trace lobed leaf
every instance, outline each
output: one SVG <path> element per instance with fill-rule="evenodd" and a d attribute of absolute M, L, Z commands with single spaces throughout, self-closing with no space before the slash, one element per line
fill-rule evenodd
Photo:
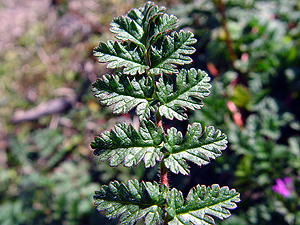
<path fill-rule="evenodd" d="M 150 45 L 157 41 L 160 36 L 175 29 L 177 26 L 178 19 L 173 15 L 169 15 L 165 13 L 165 7 L 159 7 L 152 2 L 147 2 L 144 6 L 137 9 L 133 9 L 125 15 L 116 18 L 112 20 L 110 31 L 116 34 L 117 39 L 124 41 L 131 41 L 142 48 L 145 53 Z"/>
<path fill-rule="evenodd" d="M 133 225 L 137 221 L 145 217 L 145 224 L 147 225 L 162 224 L 164 215 L 163 207 L 166 201 L 166 196 L 168 192 L 168 188 L 155 182 L 153 184 L 149 182 L 142 182 L 140 183 L 136 180 L 129 180 L 127 186 L 123 183 L 120 183 L 117 181 L 110 182 L 109 186 L 105 185 L 101 186 L 100 191 L 96 191 L 94 197 L 94 203 L 99 211 L 106 210 L 106 217 L 110 219 L 114 219 L 120 216 L 120 223 L 126 225 L 128 224 Z"/>
<path fill-rule="evenodd" d="M 150 112 L 155 110 L 151 103 L 153 102 L 152 97 L 154 90 L 153 83 L 150 77 L 138 76 L 140 75 L 132 76 L 126 76 L 119 73 L 113 75 L 104 75 L 94 83 L 92 91 L 94 92 L 95 97 L 99 99 L 100 103 L 106 106 L 114 105 L 112 112 L 116 114 L 127 113 L 133 108 L 137 106 L 137 115 L 141 118 L 150 118 Z"/>
<path fill-rule="evenodd" d="M 175 66 L 192 63 L 192 59 L 188 55 L 194 53 L 195 49 L 191 45 L 197 42 L 192 32 L 185 32 L 182 30 L 178 33 L 174 31 L 170 35 L 166 35 L 177 27 L 178 20 L 176 16 L 165 14 L 165 7 L 159 7 L 152 2 L 147 2 L 144 6 L 138 9 L 133 9 L 125 15 L 116 18 L 112 20 L 110 31 L 116 34 L 117 39 L 121 41 L 109 41 L 106 43 L 101 43 L 94 50 L 94 55 L 99 58 L 98 62 L 108 62 L 107 68 L 114 69 L 124 67 L 124 74 L 133 75 L 137 73 L 141 74 L 147 71 L 153 75 L 179 73 Z"/>
<path fill-rule="evenodd" d="M 159 107 L 159 112 L 161 116 L 165 116 L 167 119 L 171 119 L 175 118 L 179 120 L 184 120 L 188 119 L 187 114 L 185 113 L 187 109 L 195 110 L 196 109 L 201 109 L 204 105 L 202 101 L 203 98 L 208 96 L 210 93 L 211 84 L 209 83 L 210 79 L 208 75 L 204 71 L 198 70 L 198 71 L 192 68 L 188 71 L 184 69 L 180 70 L 180 73 L 176 75 L 176 85 L 173 81 L 169 76 L 164 76 L 160 78 L 156 85 L 157 87 L 157 97 L 161 103 Z"/>
<path fill-rule="evenodd" d="M 148 37 L 146 44 L 147 49 L 151 44 L 157 43 L 155 42 L 163 35 L 169 32 L 170 32 L 176 28 L 177 28 L 177 24 L 178 20 L 176 16 L 172 15 L 169 15 L 164 13 L 152 22 L 154 23 L 149 27 L 149 32 Z"/>
<path fill-rule="evenodd" d="M 145 72 L 149 67 L 146 63 L 145 55 L 143 49 L 139 46 L 132 44 L 130 45 L 126 42 L 121 43 L 117 41 L 112 41 L 110 40 L 106 42 L 108 43 L 100 42 L 98 47 L 94 48 L 93 52 L 94 56 L 99 58 L 98 61 L 102 63 L 108 62 L 107 69 L 114 69 L 124 67 L 123 73 L 133 75 L 137 73 L 141 74 Z"/>
<path fill-rule="evenodd" d="M 228 218 L 231 215 L 229 209 L 234 209 L 237 207 L 236 203 L 240 202 L 240 194 L 234 189 L 229 190 L 226 186 L 221 188 L 216 183 L 210 187 L 205 188 L 205 185 L 198 185 L 191 189 L 185 201 L 181 192 L 173 188 L 170 192 L 170 194 L 167 200 L 167 211 L 171 219 L 168 223 L 168 225 L 182 225 L 191 224 L 204 225 L 215 224 L 214 219 L 210 216 L 214 216 L 220 219 Z"/>
<path fill-rule="evenodd" d="M 143 17 L 142 13 L 138 13 L 133 10 L 132 15 L 133 13 L 136 18 L 133 19 L 128 16 L 121 16 L 113 19 L 113 22 L 109 25 L 111 25 L 110 31 L 117 34 L 116 38 L 122 41 L 131 41 L 135 43 L 137 45 L 143 48 L 143 50 L 146 50 L 144 45 L 142 42 L 144 31 L 142 27 L 142 24 L 138 24 L 143 20 L 142 15 Z"/>
<path fill-rule="evenodd" d="M 137 45 L 143 48 L 144 51 L 146 51 L 146 47 L 145 45 L 147 37 L 146 34 L 149 29 L 149 25 L 153 20 L 155 18 L 162 14 L 165 10 L 165 7 L 159 7 L 152 2 L 146 2 L 144 6 L 137 9 L 133 9 L 129 11 L 127 15 L 121 16 L 113 19 L 110 30 L 111 32 L 115 33 L 117 38 L 122 41 L 132 41 Z"/>
<path fill-rule="evenodd" d="M 164 146 L 163 151 L 166 152 L 166 158 L 164 158 L 164 162 L 167 168 L 171 170 L 172 172 L 177 174 L 180 173 L 185 175 L 189 174 L 189 169 L 188 165 L 186 161 L 190 161 L 200 166 L 210 163 L 210 159 L 214 159 L 220 156 L 222 150 L 226 149 L 227 145 L 227 136 L 219 130 L 215 130 L 214 126 L 204 127 L 204 130 L 200 123 L 194 123 L 188 126 L 187 132 L 184 138 L 182 136 L 182 132 L 178 131 L 173 127 L 167 130 L 167 133 L 164 138 Z"/>
<path fill-rule="evenodd" d="M 105 131 L 91 143 L 91 148 L 94 149 L 94 154 L 100 157 L 100 161 L 109 161 L 111 166 L 117 166 L 122 163 L 127 167 L 139 164 L 141 160 L 143 160 L 146 168 L 151 166 L 152 168 L 156 163 L 156 161 L 161 161 L 163 155 L 160 150 L 162 148 L 159 146 L 162 141 L 163 135 L 163 131 L 161 127 L 156 127 L 154 123 L 150 121 L 142 120 L 138 131 L 135 130 L 132 125 L 128 125 L 125 123 L 116 125 L 113 130 L 109 131 Z"/>
<path fill-rule="evenodd" d="M 196 40 L 193 33 L 181 30 L 179 33 L 175 31 L 168 35 L 162 36 L 156 43 L 151 46 L 151 51 L 150 55 L 151 67 L 148 73 L 155 75 L 159 75 L 165 73 L 167 74 L 178 73 L 178 70 L 176 69 L 176 65 L 182 65 L 191 63 L 192 59 L 188 55 L 195 53 L 195 48 L 190 45 L 196 44 Z"/>

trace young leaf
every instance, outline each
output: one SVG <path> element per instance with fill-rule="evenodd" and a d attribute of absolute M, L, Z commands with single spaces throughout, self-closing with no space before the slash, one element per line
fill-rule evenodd
<path fill-rule="evenodd" d="M 151 46 L 150 61 L 151 59 L 151 68 L 148 73 L 155 75 L 159 75 L 165 73 L 167 74 L 178 73 L 178 70 L 176 69 L 176 65 L 182 65 L 191 63 L 192 59 L 187 55 L 195 53 L 195 48 L 190 45 L 197 43 L 195 37 L 194 39 L 194 34 L 190 32 L 185 32 L 182 30 L 178 33 L 175 31 L 168 35 L 164 36 L 158 40 L 155 44 Z"/>
<path fill-rule="evenodd" d="M 144 52 L 142 48 L 134 44 L 129 45 L 127 42 L 119 43 L 121 42 L 115 41 L 116 42 L 110 40 L 106 43 L 100 42 L 98 47 L 94 48 L 94 56 L 99 58 L 98 61 L 102 63 L 109 62 L 106 68 L 113 69 L 119 68 L 121 67 L 125 67 L 123 73 L 133 75 L 137 73 L 141 74 L 145 72 L 150 67 L 147 66 Z"/>
<path fill-rule="evenodd" d="M 113 113 L 118 114 L 124 113 L 128 113 L 131 109 L 137 106 L 137 115 L 141 118 L 150 118 L 150 110 L 154 111 L 155 110 L 151 105 L 152 101 L 151 99 L 153 94 L 154 88 L 150 77 L 146 77 L 138 75 L 134 76 L 125 76 L 119 73 L 113 75 L 104 75 L 93 84 L 93 91 L 95 96 L 99 99 L 100 103 L 106 106 L 114 105 L 113 109 Z"/>
<path fill-rule="evenodd" d="M 122 163 L 127 167 L 139 164 L 141 160 L 143 160 L 146 168 L 151 166 L 152 168 L 156 163 L 156 161 L 160 161 L 163 155 L 160 150 L 162 148 L 158 145 L 162 142 L 163 135 L 163 131 L 161 127 L 157 128 L 153 122 L 149 121 L 143 120 L 138 131 L 135 130 L 132 125 L 128 125 L 124 123 L 116 125 L 113 130 L 109 131 L 105 131 L 91 143 L 91 148 L 94 149 L 94 154 L 101 157 L 100 158 L 101 161 L 109 161 L 111 166 L 117 166 Z"/>
<path fill-rule="evenodd" d="M 94 197 L 94 203 L 99 211 L 106 210 L 106 217 L 110 219 L 114 219 L 120 215 L 120 223 L 126 225 L 128 224 L 133 225 L 137 221 L 145 217 L 145 224 L 147 225 L 162 224 L 164 213 L 163 209 L 166 202 L 166 196 L 168 192 L 168 188 L 155 182 L 153 184 L 149 182 L 142 182 L 140 183 L 136 180 L 129 180 L 127 187 L 124 183 L 120 183 L 117 181 L 110 182 L 109 186 L 105 185 L 101 186 L 100 191 L 96 191 Z"/>
<path fill-rule="evenodd" d="M 149 45 L 151 39 L 155 40 L 162 34 L 168 32 L 176 28 L 177 19 L 174 15 L 169 16 L 164 13 L 165 9 L 164 7 L 159 7 L 152 2 L 147 2 L 144 6 L 137 9 L 133 9 L 126 15 L 115 18 L 110 25 L 111 25 L 110 31 L 116 34 L 117 39 L 124 41 L 131 41 L 142 48 L 145 53 Z M 159 16 L 163 16 L 162 20 Z"/>
<path fill-rule="evenodd" d="M 164 160 L 166 167 L 176 174 L 180 173 L 185 175 L 189 174 L 189 168 L 186 161 L 190 161 L 200 166 L 208 164 L 210 160 L 220 156 L 222 150 L 226 149 L 227 145 L 227 136 L 219 130 L 215 130 L 213 126 L 206 127 L 203 129 L 200 123 L 194 123 L 188 126 L 186 136 L 182 139 L 182 133 L 174 128 L 173 127 L 167 130 L 167 133 L 164 138 L 164 148 L 163 150 L 167 156 Z"/>
<path fill-rule="evenodd" d="M 149 37 L 146 43 L 146 45 L 147 49 L 150 45 L 150 44 L 154 44 L 161 36 L 177 28 L 177 24 L 178 20 L 176 16 L 172 15 L 169 15 L 165 13 L 158 17 L 150 27 L 149 29 L 149 33 L 148 35 Z"/>
<path fill-rule="evenodd" d="M 190 190 L 186 200 L 184 202 L 183 196 L 181 192 L 173 188 L 170 195 L 167 200 L 167 211 L 169 215 L 172 219 L 168 223 L 168 225 L 180 225 L 193 224 L 202 225 L 215 224 L 214 219 L 210 216 L 214 216 L 220 219 L 228 218 L 231 215 L 229 209 L 233 209 L 237 208 L 236 203 L 240 202 L 239 193 L 234 189 L 229 190 L 228 186 L 220 188 L 216 183 L 210 187 L 206 187 L 203 185 L 198 185 Z"/>
<path fill-rule="evenodd" d="M 202 99 L 210 94 L 211 83 L 207 83 L 211 80 L 208 75 L 204 71 L 198 70 L 192 69 L 187 71 L 184 69 L 180 70 L 180 73 L 176 75 L 176 84 L 173 84 L 172 80 L 166 76 L 160 78 L 156 85 L 157 87 L 157 94 L 158 98 L 161 103 L 159 107 L 159 111 L 160 115 L 172 120 L 174 117 L 179 120 L 184 120 L 188 119 L 186 112 L 185 114 L 186 109 L 192 109 L 190 110 L 201 109 L 204 105 Z"/>

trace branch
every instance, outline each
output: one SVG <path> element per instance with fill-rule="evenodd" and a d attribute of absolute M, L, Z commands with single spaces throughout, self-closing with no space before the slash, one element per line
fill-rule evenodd
<path fill-rule="evenodd" d="M 25 121 L 29 121 L 36 120 L 46 115 L 55 114 L 65 112 L 69 109 L 70 109 L 72 105 L 72 100 L 69 98 L 63 97 L 61 98 L 54 99 L 47 101 L 49 102 L 44 102 L 35 107 L 26 111 L 20 110 L 14 113 L 10 121 L 13 123 L 19 123 Z"/>

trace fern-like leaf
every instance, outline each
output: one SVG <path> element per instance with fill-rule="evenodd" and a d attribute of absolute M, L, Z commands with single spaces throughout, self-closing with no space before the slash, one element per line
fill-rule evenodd
<path fill-rule="evenodd" d="M 124 74 L 133 75 L 137 73 L 141 74 L 149 70 L 149 74 L 157 75 L 165 73 L 169 74 L 178 73 L 175 65 L 182 65 L 191 63 L 192 59 L 188 55 L 194 53 L 195 49 L 191 45 L 196 43 L 193 33 L 181 31 L 178 33 L 173 30 L 177 27 L 178 20 L 176 16 L 165 14 L 165 7 L 159 7 L 152 2 L 147 2 L 142 8 L 131 10 L 128 14 L 116 18 L 112 21 L 110 31 L 116 34 L 118 41 L 109 41 L 106 43 L 101 42 L 94 50 L 94 55 L 99 58 L 98 62 L 108 62 L 107 68 L 112 69 L 124 67 Z M 172 31 L 174 31 L 169 35 L 166 34 Z"/>
<path fill-rule="evenodd" d="M 137 221 L 145 217 L 145 224 L 148 225 L 162 224 L 164 213 L 163 206 L 166 202 L 166 197 L 168 190 L 166 186 L 162 185 L 161 186 L 157 183 L 143 182 L 140 183 L 136 180 L 129 180 L 127 187 L 124 183 L 120 183 L 117 181 L 110 182 L 109 186 L 105 185 L 101 186 L 100 191 L 96 191 L 94 197 L 94 203 L 99 211 L 106 210 L 106 217 L 110 219 L 114 219 L 120 216 L 120 223 L 126 225 L 133 225 Z"/>
<path fill-rule="evenodd" d="M 186 161 L 190 161 L 200 166 L 208 164 L 210 160 L 220 156 L 222 150 L 226 149 L 227 145 L 227 136 L 219 130 L 215 130 L 214 126 L 204 127 L 204 130 L 200 123 L 194 123 L 188 126 L 187 132 L 185 137 L 183 138 L 181 132 L 176 130 L 177 129 L 173 127 L 167 130 L 167 133 L 164 138 L 164 146 L 163 150 L 167 156 L 164 160 L 166 167 L 176 174 L 180 173 L 185 175 L 189 174 L 189 169 L 188 165 Z"/>
<path fill-rule="evenodd" d="M 153 101 L 152 97 L 154 90 L 153 83 L 150 77 L 138 76 L 140 75 L 132 76 L 126 76 L 119 73 L 113 75 L 104 75 L 94 83 L 92 91 L 94 92 L 95 97 L 97 97 L 102 105 L 109 106 L 114 105 L 112 112 L 116 114 L 127 113 L 133 108 L 137 106 L 136 112 L 140 119 L 146 118 L 150 118 L 150 111 L 156 110 L 152 106 Z"/>
<path fill-rule="evenodd" d="M 151 47 L 151 52 L 150 56 L 151 64 L 151 69 L 149 70 L 150 74 L 158 75 L 165 73 L 167 74 L 178 73 L 178 70 L 176 69 L 176 65 L 182 65 L 191 63 L 192 59 L 188 55 L 195 53 L 195 48 L 190 45 L 196 44 L 196 40 L 193 33 L 181 30 L 178 34 L 175 30 L 169 35 L 164 36 L 160 39 L 153 45 Z"/>
<path fill-rule="evenodd" d="M 145 53 L 150 44 L 151 39 L 153 44 L 161 35 L 174 29 L 177 27 L 177 18 L 172 15 L 170 16 L 164 13 L 166 7 L 159 7 L 152 2 L 147 2 L 144 6 L 137 9 L 133 9 L 129 11 L 126 15 L 115 18 L 110 25 L 111 25 L 110 31 L 116 34 L 117 39 L 124 41 L 131 41 L 142 48 Z"/>
<path fill-rule="evenodd" d="M 168 223 L 168 225 L 185 225 L 189 224 L 206 225 L 210 225 L 215 224 L 214 220 L 211 216 L 218 217 L 216 218 L 223 219 L 227 218 L 231 215 L 229 209 L 233 209 L 237 208 L 236 203 L 240 202 L 239 193 L 234 189 L 229 190 L 226 186 L 221 188 L 216 183 L 210 187 L 206 187 L 203 185 L 198 185 L 191 189 L 185 201 L 181 192 L 175 189 L 172 189 L 167 201 L 168 206 L 167 211 L 169 215 L 172 219 Z"/>
<path fill-rule="evenodd" d="M 152 26 L 150 26 L 148 35 L 149 37 L 146 43 L 146 47 L 148 48 L 151 44 L 157 43 L 155 42 L 163 35 L 169 32 L 170 32 L 176 28 L 177 28 L 177 24 L 178 20 L 176 16 L 173 15 L 163 14 L 157 18 L 154 22 Z"/>
<path fill-rule="evenodd" d="M 161 127 L 157 128 L 153 122 L 149 121 L 143 120 L 138 131 L 135 130 L 132 125 L 128 125 L 125 123 L 116 125 L 113 130 L 109 131 L 105 131 L 91 143 L 91 148 L 94 149 L 94 154 L 100 157 L 100 161 L 109 161 L 111 166 L 117 166 L 122 163 L 128 167 L 139 164 L 142 159 L 147 167 L 154 166 L 156 162 L 161 160 L 163 155 L 160 150 L 162 148 L 158 145 L 162 142 L 163 135 L 163 131 Z"/>
<path fill-rule="evenodd" d="M 210 93 L 211 84 L 209 83 L 210 79 L 208 75 L 204 71 L 192 69 L 187 71 L 183 69 L 176 76 L 176 84 L 173 84 L 173 81 L 167 76 L 161 77 L 157 83 L 158 98 L 161 103 L 159 107 L 159 113 L 167 118 L 172 120 L 174 117 L 179 120 L 184 120 L 188 119 L 187 114 L 185 113 L 187 109 L 195 110 L 196 109 L 201 109 L 204 105 L 202 101 L 203 98 L 208 96 Z"/>
<path fill-rule="evenodd" d="M 121 43 L 117 41 L 113 41 L 109 40 L 107 43 L 100 42 L 98 47 L 94 48 L 93 52 L 95 57 L 98 57 L 98 61 L 102 63 L 109 62 L 107 66 L 108 69 L 114 69 L 124 67 L 123 74 L 129 74 L 133 75 L 137 73 L 141 74 L 145 72 L 149 67 L 146 63 L 145 53 L 141 47 L 136 45 L 132 43 L 130 45 L 126 42 Z"/>

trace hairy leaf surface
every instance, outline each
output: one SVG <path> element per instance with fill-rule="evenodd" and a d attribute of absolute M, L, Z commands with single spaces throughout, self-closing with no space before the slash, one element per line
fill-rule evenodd
<path fill-rule="evenodd" d="M 174 15 L 169 16 L 168 14 L 164 13 L 165 9 L 164 7 L 159 7 L 152 2 L 147 2 L 144 6 L 137 9 L 132 9 L 128 14 L 116 18 L 112 21 L 110 31 L 117 34 L 116 36 L 119 40 L 124 41 L 131 41 L 142 48 L 145 53 L 147 49 L 151 43 L 149 42 L 154 43 L 161 35 L 174 29 L 177 27 L 177 19 Z"/>
<path fill-rule="evenodd" d="M 116 18 L 112 21 L 110 31 L 116 34 L 117 39 L 121 42 L 115 41 L 109 41 L 106 43 L 101 42 L 94 50 L 94 55 L 99 58 L 98 62 L 108 62 L 107 68 L 112 69 L 124 67 L 123 73 L 133 75 L 137 73 L 141 74 L 147 71 L 154 75 L 178 73 L 176 66 L 179 65 L 189 64 L 193 61 L 188 55 L 194 53 L 195 49 L 192 45 L 196 42 L 193 33 L 181 31 L 179 32 L 173 31 L 177 26 L 178 21 L 177 16 L 165 14 L 165 7 L 159 7 L 152 2 L 147 2 L 142 8 L 131 10 L 128 14 Z M 172 30 L 173 32 L 168 35 Z"/>
<path fill-rule="evenodd" d="M 162 15 L 158 17 L 150 27 L 148 36 L 149 36 L 148 40 L 146 41 L 146 45 L 147 49 L 150 45 L 150 44 L 154 44 L 161 36 L 169 32 L 170 32 L 176 28 L 177 28 L 177 24 L 178 20 L 176 16 L 173 15 L 163 14 Z"/>
<path fill-rule="evenodd" d="M 172 79 L 167 76 L 164 76 L 160 78 L 156 85 L 158 94 L 157 93 L 158 98 L 161 103 L 159 107 L 159 113 L 169 119 L 175 118 L 179 120 L 184 120 L 188 119 L 187 114 L 185 113 L 187 109 L 195 110 L 196 109 L 201 109 L 204 105 L 202 101 L 203 98 L 208 96 L 210 93 L 211 84 L 209 83 L 210 79 L 208 75 L 204 71 L 192 69 L 190 70 L 181 69 L 179 74 L 176 75 L 176 84 L 174 84 Z"/>
<path fill-rule="evenodd" d="M 185 201 L 181 192 L 175 189 L 172 189 L 167 201 L 168 208 L 167 209 L 168 214 L 173 218 L 167 225 L 184 225 L 191 224 L 204 225 L 215 224 L 214 219 L 210 216 L 214 216 L 220 219 L 224 219 L 229 217 L 231 215 L 229 209 L 234 209 L 237 207 L 236 203 L 240 202 L 239 193 L 234 189 L 229 190 L 226 186 L 221 188 L 216 184 L 215 184 L 207 188 L 203 185 L 198 185 L 191 189 Z"/>
<path fill-rule="evenodd" d="M 94 149 L 94 154 L 100 157 L 100 161 L 109 161 L 111 166 L 117 166 L 122 163 L 128 167 L 139 164 L 142 159 L 147 167 L 154 166 L 156 162 L 161 160 L 163 155 L 160 150 L 162 148 L 158 145 L 162 142 L 163 135 L 163 131 L 161 127 L 157 128 L 153 122 L 142 120 L 138 131 L 135 130 L 132 125 L 128 125 L 124 123 L 116 125 L 113 130 L 109 131 L 105 131 L 91 143 L 91 148 Z"/>
<path fill-rule="evenodd" d="M 178 73 L 178 70 L 176 69 L 176 65 L 182 65 L 191 63 L 192 59 L 188 55 L 195 53 L 195 48 L 190 45 L 196 44 L 196 40 L 193 33 L 181 30 L 179 33 L 175 31 L 168 35 L 162 36 L 155 44 L 151 46 L 150 61 L 151 59 L 151 69 L 148 71 L 152 74 L 157 75 L 165 73 L 167 74 Z"/>
<path fill-rule="evenodd" d="M 189 169 L 188 165 L 186 161 L 190 161 L 200 166 L 208 164 L 210 160 L 220 156 L 222 150 L 226 149 L 227 145 L 227 136 L 219 130 L 215 130 L 214 126 L 204 127 L 204 130 L 200 123 L 194 123 L 188 126 L 187 132 L 184 138 L 182 137 L 182 133 L 173 127 L 167 130 L 167 133 L 164 138 L 164 150 L 167 156 L 164 160 L 166 167 L 176 174 L 180 173 L 185 175 L 189 174 Z"/>
<path fill-rule="evenodd" d="M 166 186 L 162 185 L 161 186 L 157 183 L 143 182 L 140 183 L 136 180 L 129 180 L 127 185 L 120 183 L 117 181 L 110 182 L 109 186 L 105 185 L 101 186 L 100 191 L 96 191 L 94 197 L 94 203 L 99 211 L 106 210 L 106 217 L 110 219 L 114 219 L 120 216 L 120 224 L 133 225 L 137 221 L 145 217 L 145 224 L 148 225 L 161 224 L 163 220 L 164 213 L 163 206 L 166 202 L 166 197 L 168 190 Z"/>
<path fill-rule="evenodd" d="M 141 118 L 149 118 L 151 109 L 152 111 L 156 110 L 151 106 L 152 101 L 152 97 L 154 90 L 152 83 L 151 78 L 138 75 L 134 76 L 126 76 L 119 73 L 113 75 L 104 75 L 94 83 L 92 91 L 94 92 L 95 97 L 97 97 L 102 105 L 109 106 L 114 105 L 113 109 L 113 113 L 118 114 L 124 113 L 128 113 L 131 109 L 137 106 L 136 114 Z"/>
<path fill-rule="evenodd" d="M 145 72 L 149 67 L 146 62 L 145 53 L 141 47 L 134 44 L 130 45 L 126 42 L 121 43 L 117 41 L 112 41 L 110 40 L 106 42 L 108 43 L 100 42 L 98 47 L 94 48 L 93 52 L 95 57 L 98 57 L 98 61 L 102 63 L 108 62 L 107 69 L 114 69 L 124 67 L 124 74 L 128 74 L 133 75 L 137 73 L 141 74 Z"/>

